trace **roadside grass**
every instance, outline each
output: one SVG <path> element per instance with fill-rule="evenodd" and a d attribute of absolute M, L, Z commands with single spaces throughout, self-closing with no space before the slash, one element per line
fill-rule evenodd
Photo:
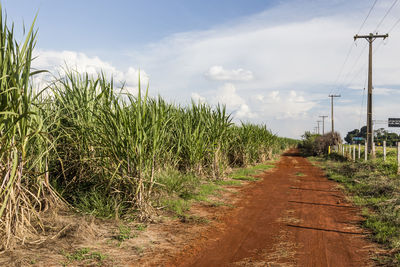
<path fill-rule="evenodd" d="M 390 249 L 390 255 L 380 255 L 374 259 L 379 263 L 388 266 L 400 266 L 400 176 L 396 174 L 394 164 L 390 161 L 385 163 L 381 160 L 367 161 L 369 162 L 359 161 L 355 162 L 342 161 L 339 154 L 323 158 L 311 158 L 311 160 L 318 161 L 327 174 L 328 178 L 342 184 L 344 189 L 354 204 L 362 208 L 362 214 L 365 218 L 363 226 L 372 231 L 372 239 L 377 242 L 384 245 Z"/>
<path fill-rule="evenodd" d="M 257 181 L 260 179 L 255 177 L 254 176 L 262 172 L 272 168 L 275 166 L 271 164 L 260 164 L 258 165 L 257 165 L 241 169 L 237 169 L 232 172 L 229 176 L 229 178 L 236 180 L 253 181 Z"/>
<path fill-rule="evenodd" d="M 119 227 L 119 231 L 117 235 L 115 237 L 118 241 L 122 242 L 136 236 L 131 233 L 131 228 L 129 226 L 123 225 L 121 224 Z"/>
<path fill-rule="evenodd" d="M 92 251 L 88 248 L 79 248 L 81 249 L 77 249 L 71 253 L 70 253 L 63 251 L 59 252 L 66 258 L 66 262 L 61 263 L 63 266 L 67 266 L 71 264 L 75 265 L 96 266 L 101 266 L 104 260 L 108 257 L 107 255 L 97 251 Z M 78 262 L 80 263 L 75 263 Z"/>
<path fill-rule="evenodd" d="M 159 182 L 158 190 L 160 190 L 160 196 L 158 206 L 172 213 L 184 222 L 197 222 L 204 223 L 206 220 L 194 217 L 187 214 L 190 209 L 192 204 L 196 202 L 208 202 L 212 207 L 227 206 L 232 206 L 217 200 L 212 200 L 212 197 L 218 197 L 222 191 L 227 190 L 223 187 L 232 186 L 240 186 L 242 185 L 241 181 L 257 181 L 260 179 L 253 176 L 274 167 L 273 162 L 266 163 L 244 168 L 235 169 L 229 174 L 225 180 L 208 180 L 206 181 L 193 174 L 183 174 L 179 172 L 171 170 L 160 174 L 157 178 Z"/>

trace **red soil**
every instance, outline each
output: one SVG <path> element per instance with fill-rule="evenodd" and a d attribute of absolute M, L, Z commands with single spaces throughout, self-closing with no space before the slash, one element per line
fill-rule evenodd
<path fill-rule="evenodd" d="M 359 214 L 359 210 L 347 202 L 344 195 L 337 187 L 337 183 L 328 180 L 320 169 L 292 150 L 288 153 L 282 156 L 275 169 L 262 175 L 262 180 L 243 190 L 242 200 L 236 203 L 237 208 L 225 215 L 220 222 L 215 224 L 199 238 L 186 247 L 171 260 L 168 266 L 334 266 L 371 266 L 375 263 L 370 260 L 370 254 L 375 248 L 373 244 L 367 240 L 367 234 L 358 226 L 362 218 Z"/>

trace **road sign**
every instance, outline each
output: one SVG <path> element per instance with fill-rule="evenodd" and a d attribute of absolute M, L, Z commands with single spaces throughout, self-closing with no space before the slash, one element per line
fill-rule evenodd
<path fill-rule="evenodd" d="M 353 141 L 362 141 L 365 139 L 362 137 L 353 137 L 353 139 L 352 137 Z"/>
<path fill-rule="evenodd" d="M 388 121 L 388 127 L 400 127 L 400 118 L 389 118 Z"/>

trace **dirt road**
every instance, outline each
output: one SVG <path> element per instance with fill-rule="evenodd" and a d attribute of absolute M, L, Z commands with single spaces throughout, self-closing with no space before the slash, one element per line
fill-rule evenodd
<path fill-rule="evenodd" d="M 188 249 L 181 252 L 171 264 L 175 266 L 330 266 L 334 267 L 347 266 L 373 266 L 373 262 L 369 258 L 374 246 L 366 239 L 366 235 L 358 226 L 360 221 L 359 210 L 349 204 L 334 182 L 328 180 L 320 169 L 314 166 L 306 159 L 300 156 L 293 150 L 282 156 L 275 169 L 262 175 L 262 180 L 244 191 L 243 198 L 238 204 L 238 208 L 224 218 L 223 222 L 206 233 Z"/>

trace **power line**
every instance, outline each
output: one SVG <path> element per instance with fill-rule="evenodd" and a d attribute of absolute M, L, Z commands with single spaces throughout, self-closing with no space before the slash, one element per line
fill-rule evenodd
<path fill-rule="evenodd" d="M 400 17 L 393 25 L 388 32 L 389 35 L 397 26 L 400 22 Z M 382 45 L 383 43 L 384 45 L 384 40 L 381 40 L 375 49 L 373 53 L 375 54 L 379 49 Z"/>
<path fill-rule="evenodd" d="M 358 56 L 356 60 L 350 69 L 351 70 L 353 70 L 356 66 L 360 60 L 364 53 L 368 45 L 369 44 L 365 43 L 363 48 L 361 52 Z M 353 73 L 349 71 L 346 76 L 345 76 L 343 81 L 339 87 L 342 88 L 346 85 L 348 84 L 347 81 L 349 77 L 349 76 Z M 354 78 L 350 81 L 352 82 L 354 79 Z M 341 88 L 340 90 L 342 90 Z"/>
<path fill-rule="evenodd" d="M 389 33 L 394 30 L 394 29 L 400 22 L 400 18 L 399 18 L 392 27 L 389 31 Z"/>
<path fill-rule="evenodd" d="M 338 92 L 340 94 L 342 89 L 345 85 L 348 86 L 359 76 L 362 71 L 361 67 L 360 69 L 356 74 L 351 80 L 349 83 L 346 83 L 348 77 L 353 73 L 349 71 L 345 78 L 344 77 L 343 83 L 338 87 L 340 88 Z M 398 0 L 394 0 L 393 2 L 384 15 L 380 21 L 375 29 L 375 33 L 377 31 L 379 27 L 380 27 L 394 7 L 398 2 Z M 375 0 L 361 26 L 357 34 L 360 32 L 371 13 L 377 2 L 377 0 Z M 361 53 L 360 53 L 352 67 L 349 69 L 352 70 L 356 66 L 364 52 L 367 46 L 367 43 L 363 48 Z M 381 40 L 378 44 L 376 48 L 374 49 L 373 54 L 377 52 L 384 42 L 384 40 Z M 400 23 L 400 19 L 398 19 L 388 32 L 389 33 Z"/>
<path fill-rule="evenodd" d="M 364 105 L 365 91 L 366 86 L 367 82 L 368 75 L 366 75 L 365 78 L 363 90 L 361 105 L 360 114 L 359 123 L 359 127 L 357 128 L 361 129 L 361 125 L 362 115 L 363 114 L 362 110 L 364 109 Z"/>
<path fill-rule="evenodd" d="M 378 0 L 375 0 L 368 13 L 360 27 L 357 33 L 358 34 L 359 34 L 365 24 L 365 23 L 370 15 Z"/>
<path fill-rule="evenodd" d="M 351 45 L 346 56 L 344 62 L 341 67 L 338 75 L 334 83 L 336 85 L 343 72 L 345 66 L 349 59 L 349 58 L 354 46 L 355 40 L 351 43 Z M 357 34 L 359 34 L 362 29 L 364 26 L 371 13 L 375 6 L 378 0 L 375 0 L 373 4 L 369 10 L 366 16 L 358 30 Z M 332 93 L 332 91 L 338 88 L 333 87 L 330 92 L 331 95 Z"/>
<path fill-rule="evenodd" d="M 397 4 L 398 0 L 394 0 L 394 1 L 383 17 L 379 23 L 378 24 L 375 30 L 376 33 L 378 29 L 386 18 L 387 16 L 391 11 L 396 4 Z"/>

